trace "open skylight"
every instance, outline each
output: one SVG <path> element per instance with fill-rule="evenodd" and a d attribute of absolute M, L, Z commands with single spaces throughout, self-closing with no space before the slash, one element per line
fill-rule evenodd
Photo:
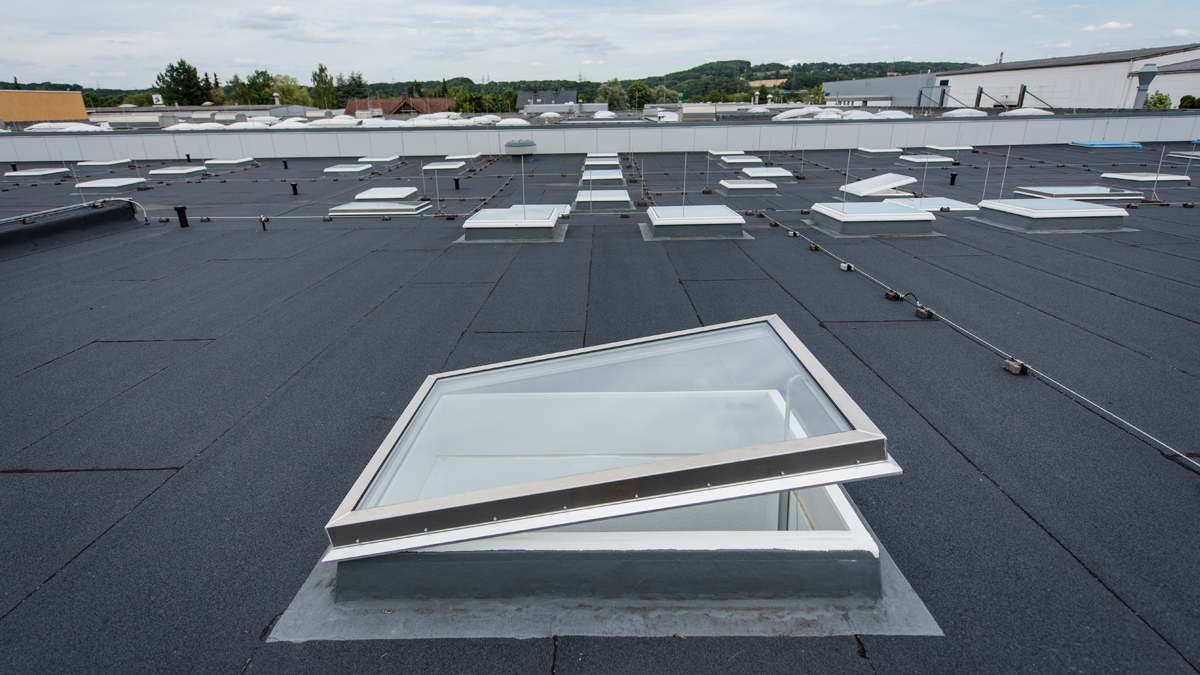
<path fill-rule="evenodd" d="M 765 317 L 428 377 L 325 528 L 332 544 L 327 561 L 366 557 L 454 542 L 899 473 L 899 467 L 886 455 L 885 438 L 778 317 Z"/>

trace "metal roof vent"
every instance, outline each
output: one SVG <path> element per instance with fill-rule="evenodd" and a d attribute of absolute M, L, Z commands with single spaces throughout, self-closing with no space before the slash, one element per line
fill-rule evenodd
<path fill-rule="evenodd" d="M 1149 86 L 1158 72 L 1156 65 L 1152 63 L 1147 63 L 1137 72 L 1138 84 L 1137 92 L 1133 106 L 1136 109 L 1141 109 L 1143 106 L 1147 97 Z"/>

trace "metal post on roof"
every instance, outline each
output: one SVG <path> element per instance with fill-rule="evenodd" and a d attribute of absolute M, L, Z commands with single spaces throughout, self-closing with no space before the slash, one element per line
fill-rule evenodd
<path fill-rule="evenodd" d="M 981 201 L 986 199 L 986 191 L 989 175 L 990 177 L 990 162 L 989 160 L 985 174 L 985 180 L 981 197 Z"/>
<path fill-rule="evenodd" d="M 1016 107 L 1020 108 L 1024 107 L 1024 100 L 1027 88 L 1025 84 L 1020 85 L 1018 98 Z"/>
<path fill-rule="evenodd" d="M 1011 145 L 1010 145 L 1005 156 L 1006 161 L 1004 171 L 1002 175 L 1002 182 L 1000 188 L 999 198 L 1003 200 L 1003 193 L 1006 177 L 1007 169 L 1011 160 Z"/>
<path fill-rule="evenodd" d="M 848 182 L 851 158 L 851 150 L 849 147 L 847 150 L 847 165 L 845 173 L 845 180 L 842 192 L 842 201 L 845 205 L 848 186 Z"/>
<path fill-rule="evenodd" d="M 1155 201 L 1161 201 L 1158 196 L 1156 191 L 1158 179 L 1161 174 L 1161 169 L 1165 153 L 1166 147 L 1165 143 L 1160 154 L 1160 160 L 1155 176 L 1155 180 L 1152 189 L 1152 194 Z"/>
<path fill-rule="evenodd" d="M 684 216 L 686 216 L 686 188 L 687 166 L 687 151 L 684 154 L 683 183 L 682 194 L 681 196 Z"/>
<path fill-rule="evenodd" d="M 434 173 L 435 189 L 435 195 L 438 200 L 438 213 L 442 213 L 442 201 L 440 197 L 440 179 L 438 170 L 435 169 Z"/>
<path fill-rule="evenodd" d="M 522 153 L 521 158 L 521 166 L 522 188 L 522 218 L 526 218 L 526 203 L 525 180 L 525 176 L 523 164 L 524 159 L 524 155 Z"/>

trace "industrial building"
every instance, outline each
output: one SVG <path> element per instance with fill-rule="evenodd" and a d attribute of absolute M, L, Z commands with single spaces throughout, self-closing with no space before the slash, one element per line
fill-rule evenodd
<path fill-rule="evenodd" d="M 1152 112 L 1025 117 L 832 119 L 445 127 L 318 126 L 168 130 L 24 131 L 1 135 L 0 268 L 0 613 L 0 672 L 595 674 L 1124 672 L 1194 674 L 1200 666 L 1199 591 L 1187 571 L 1200 554 L 1196 400 L 1200 400 L 1200 239 L 1192 175 L 1200 114 Z"/>
<path fill-rule="evenodd" d="M 4 122 L 22 123 L 35 122 L 65 122 L 86 121 L 89 117 L 80 91 L 7 90 L 0 90 L 0 119 Z"/>
<path fill-rule="evenodd" d="M 1001 107 L 1045 107 L 1059 109 L 1127 109 L 1137 107 L 1138 73 L 1152 64 L 1158 73 L 1149 84 L 1149 92 L 1157 90 L 1170 95 L 1176 104 L 1183 95 L 1200 95 L 1200 44 L 1184 45 L 992 64 L 956 71 L 824 83 L 823 87 L 827 102 L 844 106 Z"/>

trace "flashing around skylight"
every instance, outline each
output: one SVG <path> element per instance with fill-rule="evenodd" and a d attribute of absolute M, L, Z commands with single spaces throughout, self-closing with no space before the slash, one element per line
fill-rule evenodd
<path fill-rule="evenodd" d="M 425 381 L 325 528 L 333 547 L 324 560 L 344 560 L 569 524 L 899 473 L 899 467 L 887 455 L 885 437 L 779 318 L 771 316 L 437 375 Z"/>

